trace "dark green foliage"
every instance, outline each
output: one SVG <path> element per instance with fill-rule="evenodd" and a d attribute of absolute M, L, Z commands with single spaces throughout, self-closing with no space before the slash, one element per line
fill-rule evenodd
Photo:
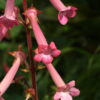
<path fill-rule="evenodd" d="M 75 18 L 69 20 L 68 24 L 64 26 L 60 25 L 57 19 L 57 12 L 55 8 L 50 4 L 49 0 L 28 0 L 28 5 L 31 6 L 32 4 L 40 10 L 43 11 L 39 16 L 40 24 L 46 37 L 48 40 L 48 42 L 53 41 L 55 42 L 58 48 L 62 50 L 62 54 L 57 58 L 55 59 L 53 63 L 54 63 L 55 67 L 65 81 L 66 83 L 71 80 L 76 80 L 76 87 L 80 89 L 81 93 L 81 95 L 80 96 L 75 98 L 75 100 L 100 100 L 100 4 L 100 0 L 62 0 L 66 5 L 70 4 L 75 6 L 78 8 L 77 15 Z M 1 42 L 0 43 L 0 80 L 2 79 L 5 74 L 3 70 L 3 66 L 6 62 L 9 66 L 11 66 L 13 59 L 12 57 L 8 55 L 9 50 L 10 51 L 17 50 L 18 45 L 21 44 L 23 48 L 26 52 L 28 51 L 27 46 L 26 35 L 25 30 L 22 25 L 15 26 L 15 27 L 9 31 L 10 35 L 10 37 L 5 39 Z M 52 100 L 53 95 L 56 90 L 56 88 L 48 73 L 49 72 L 45 69 L 39 70 L 37 68 L 37 83 L 39 95 L 39 100 Z M 19 84 L 15 84 L 11 85 L 7 92 L 4 95 L 5 99 L 10 100 L 23 100 L 25 99 L 24 94 L 24 90 L 26 87 L 24 86 L 22 80 Z M 2 15 L 2 11 L 4 8 L 5 4 L 5 0 L 0 0 L 0 10 Z M 21 10 L 22 13 L 22 0 L 16 0 L 16 3 Z M 29 73 L 25 73 L 25 77 L 29 80 L 28 83 L 31 84 L 31 77 Z M 37 48 L 36 47 L 36 42 L 32 32 L 33 49 Z M 22 66 L 17 74 L 22 74 L 23 76 L 23 72 L 20 70 L 25 66 Z"/>

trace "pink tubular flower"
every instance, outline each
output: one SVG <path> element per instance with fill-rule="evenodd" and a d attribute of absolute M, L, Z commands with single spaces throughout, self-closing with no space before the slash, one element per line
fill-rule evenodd
<path fill-rule="evenodd" d="M 72 96 L 79 96 L 80 92 L 79 89 L 75 88 L 74 89 L 75 83 L 75 81 L 72 81 L 66 84 L 64 82 L 58 73 L 55 69 L 52 64 L 46 64 L 46 66 L 54 82 L 58 88 L 58 89 L 54 96 L 54 100 L 72 100 Z"/>
<path fill-rule="evenodd" d="M 17 12 L 18 14 L 18 10 L 14 5 L 14 0 L 7 0 L 6 2 L 6 6 L 4 15 L 2 16 L 0 16 L 0 26 L 2 29 L 0 29 L 0 39 L 3 39 L 4 35 L 5 33 L 6 35 L 7 30 L 11 28 L 15 25 L 18 25 L 18 22 L 16 18 Z M 6 27 L 6 31 L 5 32 L 3 31 L 2 33 L 2 30 L 5 30 Z M 2 36 L 2 37 L 1 38 L 1 36 Z"/>
<path fill-rule="evenodd" d="M 53 61 L 53 57 L 57 57 L 60 53 L 60 50 L 57 50 L 56 46 L 55 46 L 54 42 L 51 42 L 50 45 L 46 46 L 48 45 L 40 45 L 38 48 L 36 53 L 38 53 L 34 56 L 34 60 L 38 62 L 42 61 L 44 64 L 47 64 L 52 62 Z"/>
<path fill-rule="evenodd" d="M 76 14 L 76 12 L 77 8 L 72 6 L 66 6 L 60 1 L 62 0 L 50 0 L 50 1 L 59 12 L 58 17 L 59 22 L 63 25 L 67 24 L 68 20 L 68 18 L 73 18 Z"/>
<path fill-rule="evenodd" d="M 28 9 L 24 14 L 30 19 L 34 33 L 36 40 L 38 44 L 38 48 L 36 53 L 38 53 L 34 56 L 34 60 L 38 62 L 42 61 L 44 64 L 47 64 L 52 62 L 54 56 L 55 57 L 56 57 L 61 53 L 60 50 L 57 49 L 54 42 L 51 42 L 48 46 L 48 44 L 45 38 L 43 33 L 40 28 L 37 21 L 37 15 L 38 13 L 36 9 L 34 8 L 30 8 L 32 9 Z"/>
<path fill-rule="evenodd" d="M 13 56 L 17 57 L 16 58 L 12 66 L 4 78 L 0 83 L 0 97 L 3 95 L 8 88 L 12 82 L 19 67 L 21 63 L 25 58 L 25 56 L 23 52 L 21 51 L 16 51 L 18 52 L 15 52 L 14 51 Z M 12 54 L 12 53 L 11 52 L 11 54 Z M 0 99 L 1 100 L 1 97 Z"/>

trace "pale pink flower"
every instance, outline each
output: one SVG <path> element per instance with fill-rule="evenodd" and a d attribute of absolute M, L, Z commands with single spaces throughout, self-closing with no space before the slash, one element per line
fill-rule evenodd
<path fill-rule="evenodd" d="M 17 57 L 16 58 L 12 66 L 5 76 L 4 78 L 0 83 L 0 97 L 3 95 L 8 88 L 12 82 L 16 74 L 16 72 L 17 72 L 20 65 L 24 59 L 25 57 L 23 52 L 21 51 L 17 51 L 19 52 L 15 52 L 14 51 L 13 56 Z M 11 52 L 11 54 L 12 54 L 12 53 Z"/>
<path fill-rule="evenodd" d="M 54 82 L 58 88 L 58 89 L 54 96 L 54 100 L 72 100 L 72 96 L 79 96 L 80 92 L 79 89 L 75 88 L 74 89 L 75 83 L 75 81 L 72 81 L 66 84 L 64 82 L 58 73 L 55 69 L 53 65 L 51 64 L 46 64 L 46 66 Z"/>
<path fill-rule="evenodd" d="M 67 92 L 56 92 L 56 94 L 54 96 L 54 100 L 73 100 L 71 95 Z"/>
<path fill-rule="evenodd" d="M 7 30 L 11 28 L 15 25 L 18 25 L 18 22 L 16 18 L 18 16 L 16 16 L 18 12 L 18 10 L 14 5 L 14 0 L 7 0 L 6 3 L 5 11 L 3 16 L 0 16 L 0 26 L 2 29 L 0 29 L 0 35 L 1 33 L 0 37 L 1 35 L 0 39 L 3 39 L 4 35 L 5 33 L 6 35 Z M 5 30 L 6 27 L 6 31 L 5 32 L 3 31 L 2 33 L 2 30 Z M 3 34 L 3 35 L 2 36 L 2 34 Z"/>
<path fill-rule="evenodd" d="M 1 82 L 0 85 L 0 96 L 2 96 L 8 88 L 12 82 L 15 75 L 19 67 L 21 62 L 19 58 L 16 59 L 16 60 L 9 71 Z"/>
<path fill-rule="evenodd" d="M 72 81 L 68 83 L 67 82 L 66 86 L 65 86 L 58 88 L 58 91 L 56 92 L 54 96 L 54 100 L 72 100 L 72 96 L 79 96 L 80 93 L 79 89 L 73 87 L 75 86 L 75 81 Z"/>
<path fill-rule="evenodd" d="M 37 15 L 38 13 L 36 9 L 35 8 L 31 8 L 27 10 L 24 14 L 30 19 L 34 33 L 36 40 L 38 44 L 37 54 L 34 56 L 34 60 L 38 61 L 39 63 L 41 61 L 46 64 L 51 63 L 54 57 L 56 57 L 61 53 L 60 50 L 57 49 L 54 42 L 51 42 L 49 46 L 47 42 L 47 41 L 43 33 L 38 24 Z"/>
<path fill-rule="evenodd" d="M 58 17 L 59 22 L 63 25 L 67 24 L 67 23 L 69 19 L 69 18 L 73 18 L 76 14 L 76 12 L 77 8 L 73 6 L 66 6 L 60 1 L 62 0 L 50 0 L 50 1 L 59 12 Z"/>
<path fill-rule="evenodd" d="M 53 57 L 57 57 L 60 53 L 60 50 L 57 49 L 54 42 L 51 42 L 50 45 L 40 45 L 38 48 L 38 53 L 34 56 L 34 60 L 38 62 L 42 61 L 44 64 L 47 64 L 52 62 L 53 61 Z"/>
<path fill-rule="evenodd" d="M 9 29 L 10 27 L 11 29 L 14 25 L 18 25 L 18 21 L 16 19 L 16 15 L 17 11 L 18 11 L 14 5 L 14 0 L 7 0 L 6 3 L 5 11 L 4 15 L 0 17 L 0 24 L 2 24 Z"/>

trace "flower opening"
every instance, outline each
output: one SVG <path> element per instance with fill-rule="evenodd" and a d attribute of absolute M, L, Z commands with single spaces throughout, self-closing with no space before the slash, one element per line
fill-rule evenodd
<path fill-rule="evenodd" d="M 54 57 L 56 57 L 60 55 L 61 51 L 57 49 L 54 42 L 51 42 L 50 45 L 46 46 L 48 45 L 41 45 L 38 47 L 38 51 L 36 55 L 34 56 L 34 60 L 38 62 L 42 62 L 41 61 L 45 64 L 48 64 L 52 62 Z"/>

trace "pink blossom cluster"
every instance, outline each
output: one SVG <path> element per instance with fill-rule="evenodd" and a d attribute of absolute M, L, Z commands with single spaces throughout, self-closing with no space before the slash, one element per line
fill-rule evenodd
<path fill-rule="evenodd" d="M 31 8 L 25 11 L 27 12 L 24 13 L 29 19 L 32 25 L 32 27 L 36 41 L 37 41 L 38 47 L 35 51 L 36 55 L 33 58 L 34 60 L 38 62 L 42 62 L 44 65 L 45 63 L 45 65 L 49 72 L 54 82 L 59 89 L 60 87 L 60 91 L 57 91 L 55 95 L 54 96 L 54 100 L 72 100 L 72 96 L 78 96 L 80 93 L 79 89 L 75 88 L 74 89 L 75 83 L 75 81 L 72 81 L 67 84 L 64 83 L 64 82 L 58 73 L 55 69 L 52 63 L 54 57 L 56 57 L 60 55 L 61 51 L 56 48 L 58 47 L 56 47 L 54 42 L 52 42 L 49 44 L 48 44 L 46 39 L 42 31 L 39 26 L 37 19 L 37 15 L 38 13 L 36 9 L 35 8 Z M 52 1 L 53 3 L 53 0 Z"/>
<path fill-rule="evenodd" d="M 54 67 L 52 63 L 54 59 L 54 58 L 58 57 L 61 53 L 62 52 L 58 49 L 57 48 L 54 42 L 51 42 L 49 45 L 40 27 L 37 19 L 38 11 L 38 10 L 33 7 L 32 7 L 28 9 L 24 12 L 24 14 L 29 20 L 31 24 L 36 41 L 38 46 L 37 47 L 35 51 L 35 56 L 32 58 L 37 62 L 42 62 L 46 67 L 51 76 L 52 79 L 57 87 L 57 91 L 54 96 L 53 99 L 56 100 L 72 100 L 72 97 L 75 96 L 79 96 L 80 92 L 79 89 L 75 88 L 75 81 L 70 81 L 69 83 L 65 84 L 65 83 Z M 18 21 L 17 17 L 18 11 L 17 7 L 14 6 L 14 0 L 7 0 L 6 3 L 5 12 L 3 16 L 0 16 L 0 40 L 2 40 L 6 35 L 8 30 L 12 28 L 14 25 L 18 25 Z M 25 61 L 25 56 L 23 52 L 21 51 L 16 51 L 18 52 L 11 53 L 14 57 L 15 55 L 15 60 L 12 66 L 8 72 L 7 73 L 3 80 L 1 81 L 0 86 L 0 95 L 1 97 L 10 85 L 21 63 L 21 62 Z M 61 24 L 64 25 L 68 23 L 69 18 L 73 18 L 76 14 L 76 12 L 77 8 L 72 6 L 66 6 L 60 1 L 62 0 L 50 0 L 50 1 L 55 8 L 59 11 L 58 15 L 58 19 Z M 3 100 L 2 96 L 0 99 L 1 100 Z M 11 76 L 10 78 L 8 77 Z"/>

